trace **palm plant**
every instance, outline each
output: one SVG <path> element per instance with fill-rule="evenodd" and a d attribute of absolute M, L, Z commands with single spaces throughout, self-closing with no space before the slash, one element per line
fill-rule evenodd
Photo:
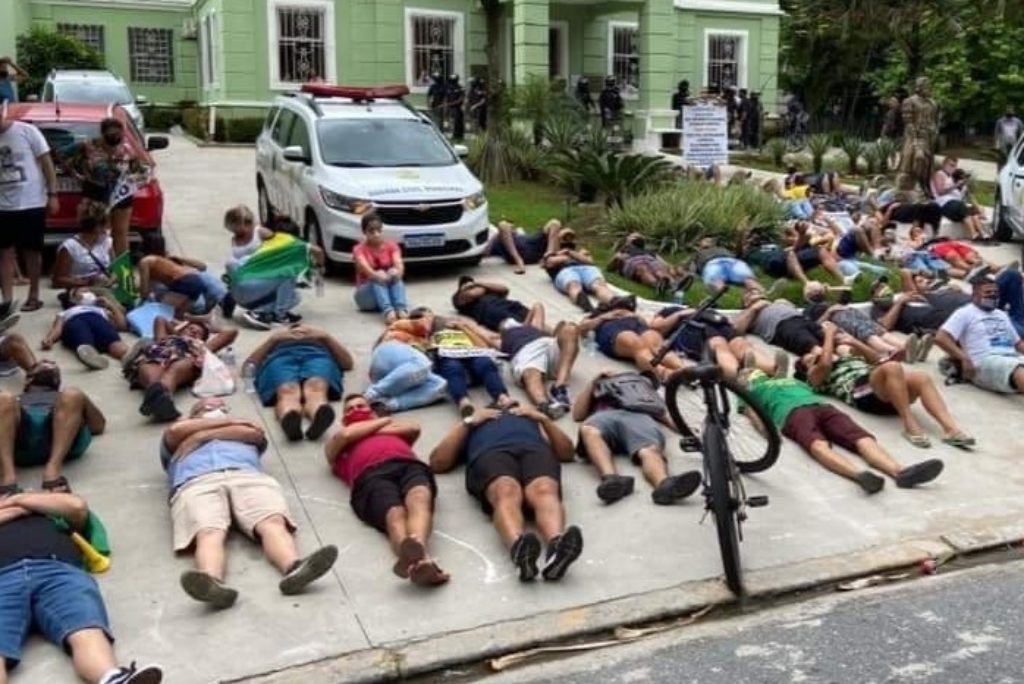
<path fill-rule="evenodd" d="M 542 141 L 542 134 L 543 128 L 552 108 L 553 95 L 548 80 L 537 75 L 530 75 L 524 84 L 515 88 L 515 104 L 517 113 L 531 122 L 534 145 L 540 145 Z"/>
<path fill-rule="evenodd" d="M 843 136 L 839 142 L 839 146 L 847 157 L 849 165 L 849 171 L 850 175 L 856 175 L 858 172 L 858 163 L 861 156 L 866 151 L 866 145 L 862 140 L 854 136 Z"/>
<path fill-rule="evenodd" d="M 866 171 L 869 176 L 877 173 L 882 162 L 877 142 L 873 144 L 866 145 L 862 154 L 866 164 Z"/>
<path fill-rule="evenodd" d="M 821 173 L 825 156 L 831 148 L 832 144 L 832 136 L 828 134 L 817 134 L 810 136 L 807 140 L 807 148 L 811 154 L 813 171 L 817 174 Z"/>
<path fill-rule="evenodd" d="M 548 118 L 544 123 L 542 130 L 543 137 L 552 153 L 556 154 L 563 154 L 576 148 L 585 132 L 585 128 L 580 122 L 578 117 L 567 114 L 560 114 Z"/>
<path fill-rule="evenodd" d="M 765 150 L 771 160 L 773 165 L 780 168 L 784 166 L 784 157 L 787 151 L 787 144 L 785 139 L 776 137 L 768 141 L 765 145 Z"/>
<path fill-rule="evenodd" d="M 591 187 L 603 196 L 607 207 L 622 207 L 628 199 L 643 192 L 658 188 L 664 184 L 671 175 L 674 165 L 662 157 L 638 154 L 623 154 L 612 152 L 596 153 L 585 148 L 572 162 L 580 183 Z"/>
<path fill-rule="evenodd" d="M 874 144 L 879 156 L 879 172 L 884 174 L 889 172 L 895 163 L 895 158 L 899 151 L 897 142 L 888 138 L 883 138 Z"/>

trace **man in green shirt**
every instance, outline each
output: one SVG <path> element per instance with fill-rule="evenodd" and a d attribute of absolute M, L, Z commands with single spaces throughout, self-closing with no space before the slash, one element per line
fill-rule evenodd
<path fill-rule="evenodd" d="M 893 478 L 899 488 L 908 488 L 931 481 L 941 473 L 944 464 L 939 460 L 933 459 L 904 467 L 894 460 L 871 434 L 855 423 L 851 418 L 828 403 L 808 385 L 795 379 L 773 378 L 758 370 L 745 370 L 738 376 L 783 434 L 796 442 L 817 461 L 831 471 L 855 482 L 868 494 L 875 494 L 883 488 L 885 480 L 870 469 L 861 469 L 833 449 L 833 444 L 859 455 L 872 467 Z"/>

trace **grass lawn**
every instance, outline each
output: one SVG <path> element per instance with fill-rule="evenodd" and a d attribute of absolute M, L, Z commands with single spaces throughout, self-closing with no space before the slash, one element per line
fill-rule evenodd
<path fill-rule="evenodd" d="M 490 216 L 492 223 L 505 219 L 530 231 L 539 230 L 550 218 L 557 218 L 576 230 L 582 244 L 591 250 L 597 265 L 603 267 L 611 257 L 613 244 L 618 236 L 609 235 L 602 228 L 604 208 L 596 205 L 580 206 L 573 202 L 567 205 L 565 192 L 546 184 L 523 181 L 500 185 L 493 185 L 487 188 Z M 650 300 L 657 300 L 653 289 L 626 279 L 616 274 L 606 273 L 607 280 L 616 286 Z M 788 281 L 778 295 L 802 305 L 802 285 L 795 281 Z M 707 292 L 702 283 L 698 281 L 686 291 L 685 302 L 695 306 L 706 298 Z M 718 305 L 722 309 L 741 309 L 740 289 L 734 288 L 723 296 Z M 865 301 L 868 297 L 870 278 L 863 278 L 853 285 L 854 301 Z M 809 278 L 827 283 L 833 282 L 829 275 L 820 268 L 809 272 Z M 774 282 L 772 278 L 759 273 L 759 278 L 766 288 Z M 690 255 L 664 255 L 669 262 L 676 262 Z M 898 270 L 894 274 L 898 282 Z"/>

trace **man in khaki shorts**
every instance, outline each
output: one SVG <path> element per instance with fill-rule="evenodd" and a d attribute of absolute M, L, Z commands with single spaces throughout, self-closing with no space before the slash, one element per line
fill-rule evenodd
<path fill-rule="evenodd" d="M 285 596 L 299 593 L 310 583 L 328 572 L 337 559 L 338 551 L 334 545 L 324 546 L 303 559 L 299 557 L 293 534 L 295 527 L 279 483 L 260 469 L 260 457 L 268 444 L 264 431 L 253 422 L 229 417 L 227 405 L 220 398 L 207 398 L 196 403 L 188 416 L 178 420 L 165 431 L 161 444 L 161 460 L 169 479 L 174 550 L 180 553 L 194 548 L 196 568 L 181 574 L 181 586 L 191 597 L 219 609 L 230 607 L 237 598 L 237 591 L 223 583 L 226 559 L 225 544 L 232 521 L 239 530 L 262 545 L 265 556 L 284 575 L 278 587 Z"/>

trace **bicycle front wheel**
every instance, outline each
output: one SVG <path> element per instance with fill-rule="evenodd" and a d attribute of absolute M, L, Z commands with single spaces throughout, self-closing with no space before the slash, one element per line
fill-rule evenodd
<path fill-rule="evenodd" d="M 729 464 L 728 448 L 721 430 L 716 424 L 706 426 L 703 436 L 704 458 L 711 512 L 715 520 L 720 551 L 727 585 L 732 592 L 738 596 L 744 596 L 739 548 L 738 526 L 736 516 L 738 502 L 734 494 L 734 483 Z"/>

